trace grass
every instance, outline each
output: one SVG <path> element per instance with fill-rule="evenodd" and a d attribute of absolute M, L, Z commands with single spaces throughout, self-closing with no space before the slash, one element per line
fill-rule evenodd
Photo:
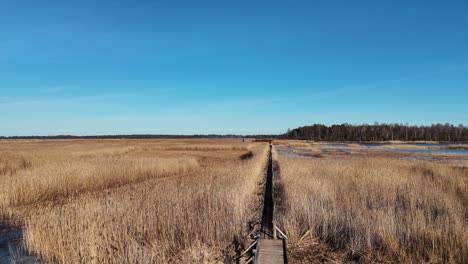
<path fill-rule="evenodd" d="M 452 144 L 454 145 L 449 145 L 445 148 L 450 149 L 466 150 L 468 150 L 468 145 L 466 144 Z"/>
<path fill-rule="evenodd" d="M 155 177 L 161 177 L 190 172 L 198 169 L 199 165 L 196 159 L 188 157 L 178 158 L 161 158 L 155 157 L 151 158 L 145 157 L 103 156 L 99 155 L 74 158 L 65 154 L 64 156 L 56 156 L 53 160 L 39 159 L 33 162 L 37 165 L 3 177 L 0 182 L 0 208 L 7 208 L 13 206 L 27 205 L 43 201 L 57 199 L 84 192 L 109 188 Z"/>
<path fill-rule="evenodd" d="M 25 158 L 21 156 L 12 154 L 8 155 L 4 155 L 0 156 L 0 176 L 9 175 L 15 174 L 17 172 L 28 168 L 31 167 L 31 162 Z"/>
<path fill-rule="evenodd" d="M 246 236 L 257 219 L 261 201 L 262 180 L 268 149 L 267 143 L 243 143 L 239 140 L 166 140 L 72 140 L 50 141 L 0 141 L 0 222 L 6 219 L 24 227 L 24 242 L 28 250 L 45 262 L 58 263 L 212 263 L 235 262 L 235 256 L 246 246 Z M 314 142 L 280 141 L 282 147 L 311 149 L 315 158 L 284 158 L 273 152 L 275 173 L 274 190 L 277 223 L 288 235 L 289 259 L 291 263 L 335 262 L 391 262 L 468 263 L 468 169 L 454 168 L 448 163 L 427 163 L 419 161 L 399 160 L 403 154 L 385 153 L 376 157 L 364 152 L 340 154 L 319 152 L 320 145 Z M 361 147 L 350 144 L 349 148 Z"/>
<path fill-rule="evenodd" d="M 289 246 L 291 263 L 307 263 L 323 261 L 331 261 L 344 262 L 357 261 L 369 263 L 376 262 L 397 262 L 466 263 L 468 259 L 468 171 L 454 168 L 447 165 L 405 161 L 389 159 L 366 158 L 357 160 L 340 161 L 336 160 L 280 158 L 281 176 L 284 191 L 283 210 L 279 210 L 279 222 L 290 237 Z"/>
<path fill-rule="evenodd" d="M 238 146 L 240 145 L 222 145 L 207 144 L 203 145 L 177 145 L 164 147 L 161 149 L 170 150 L 192 150 L 196 151 L 223 150 L 249 150 L 253 147 L 252 146 L 251 144 Z"/>
<path fill-rule="evenodd" d="M 5 172 L 0 176 L 0 191 L 1 215 L 25 226 L 25 247 L 46 262 L 71 263 L 186 263 L 221 262 L 234 256 L 243 245 L 252 218 L 251 214 L 258 202 L 257 192 L 266 160 L 267 144 L 249 144 L 226 140 L 221 141 L 197 140 L 123 140 L 104 141 L 18 142 L 2 143 L 1 155 Z M 252 157 L 246 159 L 238 158 L 250 150 Z M 27 166 L 23 166 L 20 160 L 26 160 Z"/>
<path fill-rule="evenodd" d="M 420 150 L 427 149 L 439 149 L 440 147 L 436 146 L 438 147 L 430 146 L 430 147 L 422 145 L 418 145 L 407 143 L 409 144 L 387 144 L 379 146 L 374 146 L 369 148 L 369 149 L 378 150 L 397 149 L 403 149 L 401 150 L 408 149 L 415 149 L 413 150 L 420 149 Z"/>
<path fill-rule="evenodd" d="M 310 148 L 311 146 L 311 144 L 306 141 L 296 140 L 274 140 L 275 147 L 276 146 L 292 148 Z"/>

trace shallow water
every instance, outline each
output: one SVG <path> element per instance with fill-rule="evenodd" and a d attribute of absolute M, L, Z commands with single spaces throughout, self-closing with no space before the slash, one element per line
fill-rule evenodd
<path fill-rule="evenodd" d="M 356 149 L 358 150 L 351 149 L 335 148 L 329 148 L 325 149 L 321 149 L 321 152 L 354 152 L 352 151 L 357 152 L 355 151 L 364 152 L 368 150 L 364 149 Z"/>
<path fill-rule="evenodd" d="M 346 146 L 352 144 L 370 147 L 380 146 L 397 145 L 415 145 L 419 146 L 436 147 L 446 147 L 449 145 L 456 145 L 467 146 L 468 144 L 466 143 L 422 143 L 418 142 L 412 143 L 413 142 L 403 143 L 387 143 L 383 142 L 379 143 L 365 142 L 318 142 L 318 144 L 326 146 Z"/>
<path fill-rule="evenodd" d="M 466 149 L 388 149 L 382 151 L 387 152 L 395 152 L 414 153 L 421 153 L 438 154 L 442 154 L 461 155 L 468 155 L 468 150 Z"/>
<path fill-rule="evenodd" d="M 41 263 L 33 256 L 27 255 L 21 244 L 23 235 L 23 230 L 20 228 L 9 228 L 3 225 L 0 225 L 0 263 L 3 264 L 15 263 L 30 264 L 36 264 Z"/>
<path fill-rule="evenodd" d="M 418 143 L 400 144 L 406 147 L 398 148 L 399 144 L 392 145 L 396 148 L 392 149 L 373 149 L 373 147 L 387 146 L 391 146 L 391 143 L 355 143 L 355 144 L 366 148 L 360 149 L 357 148 L 349 149 L 345 147 L 349 145 L 348 143 L 320 143 L 320 145 L 327 146 L 336 147 L 334 148 L 321 149 L 322 152 L 365 152 L 372 151 L 381 152 L 404 153 L 416 153 L 439 154 L 462 155 L 468 155 L 468 149 L 448 149 L 446 148 L 449 144 L 443 143 Z M 412 149 L 407 147 L 413 145 L 419 148 Z M 451 145 L 458 145 L 465 146 L 468 144 L 450 144 Z M 421 149 L 420 147 L 429 147 L 426 149 Z M 440 147 L 439 149 L 432 147 Z"/>
<path fill-rule="evenodd" d="M 343 143 L 335 142 L 333 143 L 319 143 L 320 145 L 329 146 L 339 146 L 337 147 L 342 146 L 346 146 L 350 144 L 348 143 Z"/>
<path fill-rule="evenodd" d="M 392 149 L 374 149 L 370 148 L 360 149 L 333 148 L 328 148 L 326 149 L 321 149 L 322 152 L 379 152 L 402 153 L 412 153 L 435 154 L 439 154 L 462 155 L 468 155 L 468 150 L 462 149 L 409 149 L 405 148 L 399 149 L 398 148 Z"/>
<path fill-rule="evenodd" d="M 311 152 L 311 150 L 309 149 L 293 148 L 278 147 L 274 148 L 276 149 L 279 155 L 283 157 L 294 158 L 313 158 L 310 156 L 297 153 L 293 153 L 292 151 L 294 150 L 298 151 L 297 150 L 308 152 Z"/>
<path fill-rule="evenodd" d="M 441 155 L 448 155 L 458 157 L 468 157 L 468 149 L 448 149 L 446 148 L 449 144 L 441 143 L 442 144 L 434 143 L 419 143 L 403 144 L 377 143 L 354 143 L 352 144 L 361 146 L 363 148 L 346 148 L 351 143 L 332 142 L 334 143 L 320 142 L 320 146 L 325 146 L 328 148 L 321 148 L 318 152 L 310 149 L 298 148 L 276 147 L 280 156 L 289 157 L 314 158 L 309 155 L 305 155 L 297 152 L 320 153 L 340 153 L 363 152 L 375 152 L 398 153 L 404 153 L 425 154 L 422 156 L 416 156 L 410 158 L 413 160 L 429 160 L 428 155 L 436 154 Z M 376 148 L 374 147 L 386 146 L 390 146 L 391 144 L 394 148 L 392 149 Z M 461 145 L 465 146 L 468 144 L 450 144 L 451 145 Z M 407 148 L 412 145 L 416 148 Z M 420 148 L 422 147 L 428 147 L 426 148 Z M 401 146 L 401 148 L 397 147 Z"/>

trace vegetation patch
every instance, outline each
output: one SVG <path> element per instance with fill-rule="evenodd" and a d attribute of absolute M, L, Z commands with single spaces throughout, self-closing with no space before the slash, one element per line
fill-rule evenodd
<path fill-rule="evenodd" d="M 252 210 L 257 206 L 257 187 L 261 183 L 269 145 L 260 143 L 247 145 L 238 141 L 230 140 L 209 142 L 205 140 L 166 141 L 162 140 L 119 140 L 113 141 L 15 142 L 5 143 L 5 149 L 16 149 L 16 153 L 31 161 L 31 167 L 16 171 L 15 175 L 1 175 L 0 180 L 0 214 L 2 218 L 14 219 L 24 227 L 24 241 L 28 250 L 47 263 L 219 263 L 229 259 L 233 260 L 238 250 L 243 247 L 248 233 Z M 243 161 L 237 158 L 246 150 L 252 152 L 252 157 Z M 175 150 L 174 144 L 193 145 Z M 0 153 L 2 157 L 11 155 L 2 149 Z M 232 245 L 237 242 L 237 249 Z"/>
<path fill-rule="evenodd" d="M 397 262 L 466 263 L 468 259 L 468 243 L 466 238 L 468 206 L 466 198 L 468 194 L 468 176 L 465 171 L 440 163 L 429 163 L 379 158 L 364 157 L 357 160 L 350 159 L 345 162 L 337 160 L 315 159 L 280 158 L 282 183 L 284 183 L 286 208 L 279 217 L 281 226 L 287 233 L 292 245 L 300 244 L 301 238 L 306 234 L 313 240 L 329 249 L 342 262 Z M 291 247 L 291 256 L 309 250 L 300 247 Z"/>
<path fill-rule="evenodd" d="M 248 152 L 241 155 L 238 157 L 242 160 L 246 160 L 252 158 L 253 156 L 254 155 L 252 151 L 248 151 Z"/>

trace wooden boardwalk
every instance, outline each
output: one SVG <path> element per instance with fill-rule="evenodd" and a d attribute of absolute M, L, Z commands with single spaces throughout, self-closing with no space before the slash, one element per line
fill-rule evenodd
<path fill-rule="evenodd" d="M 273 183 L 273 179 L 272 148 L 270 144 L 270 150 L 266 175 L 266 180 L 264 194 L 264 205 L 262 217 L 262 220 L 259 238 L 257 241 L 253 262 L 255 264 L 282 264 L 287 263 L 287 258 L 285 250 L 285 239 L 277 239 L 277 229 L 274 223 L 274 206 Z M 280 231 L 283 238 L 286 236 Z"/>
<path fill-rule="evenodd" d="M 286 263 L 285 258 L 283 240 L 277 239 L 260 239 L 258 242 L 258 250 L 255 263 L 262 264 L 282 264 Z"/>

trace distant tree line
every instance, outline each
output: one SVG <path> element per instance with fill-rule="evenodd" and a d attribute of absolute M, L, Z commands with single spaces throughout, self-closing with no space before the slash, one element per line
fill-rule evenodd
<path fill-rule="evenodd" d="M 461 141 L 468 142 L 468 127 L 461 125 L 456 126 L 449 124 L 436 124 L 429 126 L 414 126 L 399 124 L 380 124 L 376 123 L 373 125 L 355 125 L 345 124 L 328 126 L 320 124 L 316 124 L 309 126 L 300 127 L 289 131 L 285 134 L 280 136 L 280 138 L 309 140 L 322 141 L 388 141 L 392 140 L 409 141 Z"/>
<path fill-rule="evenodd" d="M 449 124 L 436 124 L 429 126 L 412 126 L 405 124 L 381 124 L 375 123 L 371 125 L 366 124 L 360 125 L 345 124 L 328 126 L 321 124 L 316 124 L 293 129 L 284 134 L 278 135 L 237 135 L 233 134 L 225 135 L 210 134 L 198 135 L 167 135 L 147 134 L 125 135 L 92 135 L 86 136 L 64 135 L 38 136 L 12 136 L 10 137 L 0 136 L 0 139 L 164 139 L 203 138 L 255 138 L 259 140 L 263 139 L 267 141 L 274 138 L 310 140 L 321 141 L 389 141 L 393 140 L 410 141 L 434 141 L 457 142 L 468 142 L 468 127 L 461 125 L 456 126 Z"/>

